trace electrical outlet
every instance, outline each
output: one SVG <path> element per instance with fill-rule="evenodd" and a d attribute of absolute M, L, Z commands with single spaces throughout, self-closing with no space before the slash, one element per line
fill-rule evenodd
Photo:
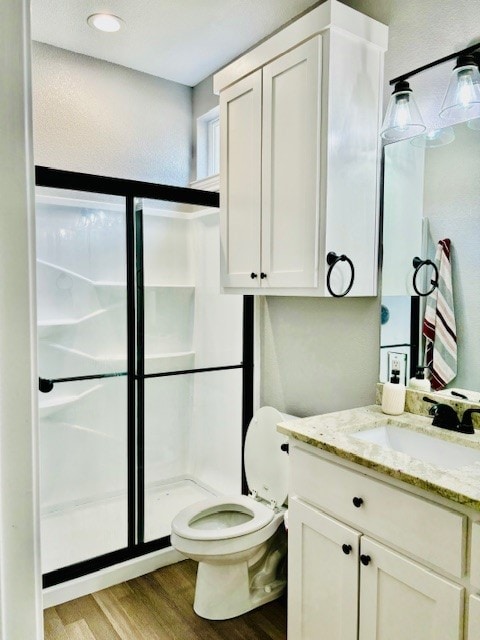
<path fill-rule="evenodd" d="M 392 379 L 392 372 L 395 370 L 399 372 L 399 379 L 401 383 L 406 384 L 407 380 L 407 354 L 396 352 L 388 351 L 388 370 L 389 374 L 388 380 Z"/>

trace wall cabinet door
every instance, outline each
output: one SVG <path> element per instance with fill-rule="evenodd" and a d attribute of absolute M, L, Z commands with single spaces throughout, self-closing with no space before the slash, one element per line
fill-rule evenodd
<path fill-rule="evenodd" d="M 258 70 L 221 93 L 220 100 L 221 152 L 220 186 L 221 192 L 221 273 L 223 287 L 260 287 L 261 168 L 261 124 L 262 102 L 262 71 Z"/>
<path fill-rule="evenodd" d="M 467 636 L 468 640 L 478 640 L 480 637 L 480 596 L 475 595 L 471 595 L 469 599 L 469 607 L 468 630 L 468 634 Z"/>
<path fill-rule="evenodd" d="M 289 502 L 289 572 L 288 595 L 288 640 L 317 640 L 321 637 L 330 640 L 357 640 L 358 588 L 358 551 L 360 534 L 292 497 Z"/>
<path fill-rule="evenodd" d="M 316 287 L 318 275 L 320 140 L 321 68 L 321 36 L 317 36 L 287 53 L 264 67 L 263 72 L 262 226 L 262 270 L 266 276 L 262 282 L 262 287 Z"/>
<path fill-rule="evenodd" d="M 361 564 L 360 577 L 360 619 L 359 640 L 403 640 L 410 638 L 417 640 L 459 640 L 462 636 L 463 588 L 441 577 L 366 537 L 361 538 L 361 555 L 370 557 L 369 565 Z"/>

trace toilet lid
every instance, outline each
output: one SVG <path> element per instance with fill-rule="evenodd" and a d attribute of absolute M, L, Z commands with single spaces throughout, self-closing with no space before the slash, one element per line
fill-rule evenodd
<path fill-rule="evenodd" d="M 259 409 L 253 417 L 249 425 L 247 432 L 244 451 L 244 458 L 245 470 L 248 486 L 252 493 L 256 491 L 258 496 L 269 502 L 273 500 L 279 506 L 283 505 L 287 497 L 288 491 L 288 456 L 286 452 L 281 450 L 281 445 L 288 442 L 288 437 L 277 432 L 276 425 L 286 419 L 277 409 L 267 406 Z"/>

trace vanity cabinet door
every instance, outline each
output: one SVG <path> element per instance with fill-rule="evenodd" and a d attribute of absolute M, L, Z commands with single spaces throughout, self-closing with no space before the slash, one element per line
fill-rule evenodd
<path fill-rule="evenodd" d="M 480 596 L 471 595 L 469 599 L 469 610 L 468 633 L 467 640 L 478 640 L 480 637 Z"/>
<path fill-rule="evenodd" d="M 322 638 L 330 640 L 357 640 L 358 589 L 358 573 L 359 569 L 358 554 L 360 534 L 354 530 L 325 515 L 295 498 L 289 500 L 289 561 L 288 602 L 288 640 L 318 640 Z"/>
<path fill-rule="evenodd" d="M 258 70 L 222 92 L 220 98 L 221 156 L 220 182 L 221 202 L 220 230 L 221 236 L 221 273 L 223 287 L 260 287 L 261 178 L 261 130 L 262 108 L 262 71 Z"/>
<path fill-rule="evenodd" d="M 261 288 L 316 287 L 318 278 L 320 142 L 321 68 L 321 36 L 317 36 L 290 51 L 264 67 L 263 72 L 262 231 L 262 270 L 266 275 Z"/>
<path fill-rule="evenodd" d="M 405 640 L 409 638 L 417 640 L 459 640 L 462 636 L 463 588 L 441 577 L 364 536 L 361 542 L 359 640 Z"/>

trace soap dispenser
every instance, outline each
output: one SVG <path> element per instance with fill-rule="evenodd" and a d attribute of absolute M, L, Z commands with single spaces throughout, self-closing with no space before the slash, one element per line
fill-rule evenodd
<path fill-rule="evenodd" d="M 400 415 L 404 410 L 405 404 L 406 388 L 404 384 L 400 383 L 400 370 L 396 369 L 392 369 L 390 381 L 384 384 L 382 398 L 382 412 L 389 415 Z"/>
<path fill-rule="evenodd" d="M 424 392 L 431 392 L 431 385 L 429 380 L 425 376 L 425 371 L 429 367 L 423 367 L 419 366 L 414 377 L 409 380 L 408 387 L 412 389 Z"/>

